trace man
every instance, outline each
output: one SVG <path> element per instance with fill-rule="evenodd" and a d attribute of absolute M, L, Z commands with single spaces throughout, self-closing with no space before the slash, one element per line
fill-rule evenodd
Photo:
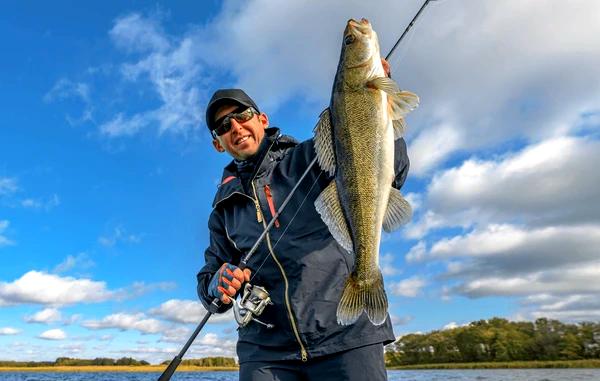
<path fill-rule="evenodd" d="M 314 207 L 314 201 L 331 180 L 316 164 L 312 168 L 258 250 L 251 258 L 243 272 L 237 267 L 243 254 L 249 251 L 282 202 L 297 182 L 315 156 L 312 139 L 301 143 L 269 126 L 269 119 L 246 93 L 239 89 L 223 89 L 215 92 L 207 107 L 206 121 L 213 138 L 214 148 L 219 152 L 227 152 L 234 159 L 225 169 L 213 203 L 213 210 L 209 219 L 210 243 L 205 253 L 205 265 L 198 274 L 198 294 L 207 310 L 215 297 L 225 304 L 216 312 L 223 312 L 231 307 L 232 296 L 253 276 L 251 284 L 266 287 L 274 304 L 267 306 L 259 319 L 273 328 L 254 322 L 240 329 L 237 349 L 240 365 L 240 380 L 387 380 L 382 346 L 395 340 L 389 318 L 380 326 L 373 325 L 364 314 L 353 325 L 341 326 L 336 322 L 336 311 L 346 279 L 354 266 L 354 258 L 335 241 Z M 395 142 L 395 165 L 396 175 L 393 186 L 399 189 L 405 181 L 409 164 L 404 139 Z"/>

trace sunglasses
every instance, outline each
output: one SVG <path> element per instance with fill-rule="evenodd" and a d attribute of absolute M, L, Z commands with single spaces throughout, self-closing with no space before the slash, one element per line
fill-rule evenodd
<path fill-rule="evenodd" d="M 231 128 L 231 118 L 235 119 L 237 122 L 242 123 L 252 119 L 254 115 L 258 115 L 258 112 L 254 108 L 250 107 L 240 112 L 232 112 L 226 115 L 215 122 L 214 124 L 218 126 L 212 130 L 213 137 L 220 136 L 228 132 Z"/>

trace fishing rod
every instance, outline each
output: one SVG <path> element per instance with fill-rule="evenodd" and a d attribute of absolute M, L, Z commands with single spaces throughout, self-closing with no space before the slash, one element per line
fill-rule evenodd
<path fill-rule="evenodd" d="M 421 13 L 426 7 L 429 3 L 431 1 L 437 1 L 435 0 L 426 0 L 413 18 L 397 41 L 388 54 L 385 58 L 386 62 L 388 60 L 396 48 L 408 32 L 410 30 Z"/>
<path fill-rule="evenodd" d="M 317 157 L 315 156 L 305 171 L 292 189 L 270 221 L 247 254 L 242 258 L 238 266 L 241 270 L 245 269 L 250 258 L 256 251 L 289 202 L 304 179 L 317 161 Z M 202 320 L 177 356 L 172 361 L 159 378 L 158 381 L 168 381 L 171 377 L 181 362 L 183 357 L 197 336 L 212 314 L 216 313 L 223 303 L 219 298 L 214 298 L 207 312 Z M 260 314 L 268 302 L 264 302 L 268 296 L 268 292 L 265 298 L 260 298 L 263 302 L 255 307 L 255 311 Z M 257 296 L 262 292 L 267 293 L 264 289 L 260 287 L 254 291 Z M 243 317 L 249 316 L 246 320 L 246 324 L 251 320 L 258 320 L 252 319 L 252 309 L 251 312 Z M 263 294 L 259 296 L 265 296 Z"/>
<path fill-rule="evenodd" d="M 158 379 L 158 381 L 169 381 L 181 362 L 183 357 L 202 329 L 209 319 L 223 304 L 219 298 L 214 298 L 209 307 L 206 314 L 178 354 L 174 357 Z M 317 161 L 317 157 L 315 156 L 272 218 L 247 254 L 241 260 L 238 266 L 242 270 L 246 268 L 249 260 L 256 251 L 295 193 L 300 184 L 308 174 Z M 252 289 L 248 288 L 249 284 L 247 284 L 245 290 L 243 299 L 246 299 L 246 295 L 250 295 L 249 298 L 253 297 L 261 300 L 254 306 L 254 310 L 250 309 L 247 315 L 243 316 L 245 325 L 251 320 L 269 326 L 253 317 L 253 312 L 261 313 L 264 308 L 270 301 L 268 294 L 263 288 L 256 286 Z M 426 0 L 417 13 L 413 18 L 386 57 L 386 62 L 393 52 L 411 28 L 423 10 L 431 0 Z M 236 319 L 239 323 L 237 311 L 236 313 Z M 237 301 L 233 300 L 234 306 Z"/>

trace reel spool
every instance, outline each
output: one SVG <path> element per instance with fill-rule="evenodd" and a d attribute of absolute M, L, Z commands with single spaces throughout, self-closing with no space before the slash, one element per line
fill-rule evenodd
<path fill-rule="evenodd" d="M 242 298 L 239 300 L 235 300 L 233 305 L 234 315 L 235 319 L 239 326 L 239 328 L 244 327 L 252 320 L 269 328 L 273 328 L 274 324 L 267 324 L 256 318 L 261 315 L 267 305 L 271 305 L 273 304 L 266 289 L 260 286 L 254 286 L 249 283 L 246 283 Z"/>

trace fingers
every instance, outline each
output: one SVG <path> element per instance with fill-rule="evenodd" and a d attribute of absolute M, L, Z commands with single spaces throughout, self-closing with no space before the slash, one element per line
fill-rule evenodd
<path fill-rule="evenodd" d="M 389 63 L 383 58 L 381 58 L 381 60 L 385 74 L 386 76 L 390 77 L 391 73 L 391 68 Z"/>
<path fill-rule="evenodd" d="M 244 283 L 250 281 L 251 275 L 251 270 L 247 268 L 243 270 L 229 263 L 224 263 L 217 274 L 215 286 L 218 291 L 218 296 L 221 301 L 226 304 L 231 303 L 233 299 Z"/>
<path fill-rule="evenodd" d="M 225 304 L 230 304 L 232 301 L 230 297 L 223 293 L 221 297 L 221 301 Z"/>
<path fill-rule="evenodd" d="M 234 271 L 233 270 L 233 275 L 237 281 L 238 280 L 241 284 L 242 283 L 246 280 L 244 274 L 242 270 L 236 267 Z"/>
<path fill-rule="evenodd" d="M 243 271 L 244 277 L 245 282 L 249 282 L 250 280 L 251 274 L 251 270 L 249 268 L 245 268 Z"/>

